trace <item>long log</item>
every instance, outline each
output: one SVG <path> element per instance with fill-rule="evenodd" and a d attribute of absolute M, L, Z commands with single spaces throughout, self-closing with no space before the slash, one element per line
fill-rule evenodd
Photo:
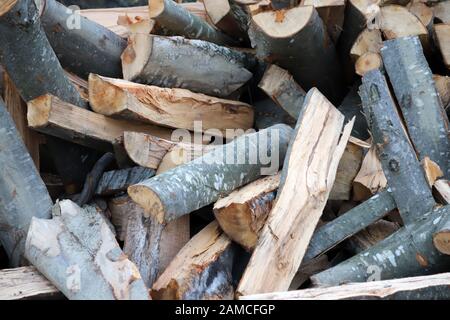
<path fill-rule="evenodd" d="M 128 187 L 132 185 L 148 179 L 155 175 L 155 170 L 141 167 L 134 167 L 132 168 L 124 169 L 105 172 L 102 176 L 95 191 L 96 195 L 106 196 L 115 194 L 126 191 Z"/>
<path fill-rule="evenodd" d="M 294 136 L 290 145 L 283 169 L 280 187 L 275 204 L 262 231 L 260 238 L 237 289 L 237 295 L 244 295 L 267 292 L 288 290 L 290 284 L 299 268 L 317 224 L 323 212 L 334 182 L 338 165 L 347 144 L 353 125 L 353 121 L 344 126 L 344 116 L 316 89 L 312 89 L 306 97 L 304 109 L 296 127 Z"/>
<path fill-rule="evenodd" d="M 0 241 L 9 258 L 9 264 L 14 267 L 25 264 L 24 252 L 25 240 L 32 217 L 49 218 L 52 204 L 50 197 L 29 154 L 16 129 L 12 119 L 6 110 L 2 100 L 0 98 L 0 161 L 1 165 L 0 170 Z"/>
<path fill-rule="evenodd" d="M 131 299 L 148 300 L 149 296 L 146 288 L 135 265 L 129 261 L 120 248 L 109 226 L 101 215 L 92 207 L 81 208 L 69 200 L 65 200 L 55 205 L 53 220 L 47 220 L 34 218 L 31 224 L 26 243 L 26 256 L 33 265 L 47 278 L 68 298 L 72 300 L 114 300 Z"/>
<path fill-rule="evenodd" d="M 440 221 L 449 217 L 450 211 L 450 206 L 446 206 L 435 211 L 424 215 L 384 240 L 375 246 L 351 258 L 332 268 L 313 276 L 311 280 L 315 286 L 328 286 L 339 285 L 351 282 L 363 282 L 372 280 L 386 280 L 390 279 L 433 274 L 447 271 L 450 265 L 450 256 L 442 254 L 434 248 L 432 238 L 434 233 L 437 229 Z"/>
<path fill-rule="evenodd" d="M 285 125 L 277 125 L 268 129 L 255 133 L 242 136 L 230 143 L 216 148 L 202 157 L 129 188 L 128 192 L 132 199 L 146 210 L 147 214 L 155 217 L 161 223 L 167 222 L 192 212 L 216 201 L 222 196 L 226 196 L 237 188 L 253 181 L 265 174 L 273 174 L 277 172 L 284 158 L 292 129 Z"/>
<path fill-rule="evenodd" d="M 369 124 L 386 177 L 403 220 L 407 225 L 433 209 L 435 203 L 429 186 L 414 150 L 410 143 L 391 95 L 385 77 L 377 70 L 368 72 L 363 78 L 360 92 L 366 117 Z"/>
<path fill-rule="evenodd" d="M 136 34 L 129 37 L 129 44 L 122 56 L 122 63 L 124 78 L 131 81 L 163 87 L 174 88 L 183 88 L 196 92 L 221 97 L 226 97 L 240 88 L 253 76 L 246 68 L 249 59 L 246 54 L 200 40 L 190 40 L 178 37 L 162 37 L 143 34 Z"/>
<path fill-rule="evenodd" d="M 249 33 L 252 44 L 256 49 L 257 56 L 264 61 L 277 64 L 291 72 L 297 82 L 306 90 L 316 87 L 334 102 L 338 104 L 344 93 L 344 88 L 341 78 L 341 69 L 334 45 L 331 40 L 322 21 L 314 7 L 310 6 L 300 6 L 280 12 L 270 11 L 261 12 L 253 16 L 250 24 Z"/>
<path fill-rule="evenodd" d="M 438 165 L 446 178 L 450 178 L 450 136 L 448 135 L 449 121 L 445 113 L 434 82 L 432 73 L 425 57 L 418 37 L 405 37 L 384 42 L 384 46 L 381 50 L 383 61 L 396 95 L 412 141 L 420 161 L 428 157 Z"/>

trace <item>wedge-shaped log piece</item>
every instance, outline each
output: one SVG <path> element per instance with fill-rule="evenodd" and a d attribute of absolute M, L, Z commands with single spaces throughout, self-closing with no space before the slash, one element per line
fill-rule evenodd
<path fill-rule="evenodd" d="M 213 222 L 197 234 L 185 245 L 163 273 L 154 284 L 151 291 L 152 298 L 158 300 L 204 300 L 233 299 L 234 292 L 232 284 L 232 269 L 234 252 L 232 242 L 221 230 L 217 222 Z"/>
<path fill-rule="evenodd" d="M 201 121 L 203 130 L 216 129 L 221 130 L 225 133 L 225 129 L 242 129 L 246 130 L 252 128 L 254 120 L 254 114 L 251 106 L 243 102 L 220 99 L 192 92 L 185 89 L 174 89 L 143 85 L 121 80 L 101 77 L 92 73 L 89 77 L 89 98 L 92 109 L 96 112 L 104 115 L 130 119 L 173 128 L 187 129 L 193 131 L 195 121 Z"/>
<path fill-rule="evenodd" d="M 19 134 L 16 129 L 13 121 L 6 109 L 1 98 L 0 100 L 0 190 L 0 241 L 8 256 L 10 265 L 15 267 L 25 263 L 24 252 L 25 239 L 32 217 L 45 218 L 49 218 L 52 204 L 52 202 L 44 184 Z"/>
<path fill-rule="evenodd" d="M 141 167 L 134 167 L 132 168 L 105 172 L 102 176 L 99 182 L 95 192 L 98 195 L 112 195 L 121 192 L 126 191 L 128 187 L 132 185 L 151 178 L 156 174 L 155 170 Z"/>
<path fill-rule="evenodd" d="M 246 54 L 200 40 L 189 40 L 179 37 L 167 38 L 142 34 L 136 34 L 129 37 L 129 44 L 122 56 L 123 77 L 127 80 L 163 87 L 188 89 L 197 92 L 222 97 L 228 96 L 244 85 L 252 76 L 251 72 L 246 69 Z"/>
<path fill-rule="evenodd" d="M 443 219 L 438 227 L 436 232 L 433 235 L 433 242 L 436 249 L 443 254 L 450 255 L 450 215 L 446 217 L 443 217 Z"/>
<path fill-rule="evenodd" d="M 256 14 L 252 18 L 249 31 L 252 46 L 256 48 L 257 56 L 263 60 L 274 63 L 288 70 L 293 75 L 295 80 L 306 90 L 316 87 L 334 102 L 338 103 L 344 93 L 343 84 L 341 80 L 341 70 L 335 48 L 320 17 L 313 6 L 300 6 L 280 12 L 272 11 L 267 11 Z"/>
<path fill-rule="evenodd" d="M 146 288 L 135 265 L 127 259 L 116 240 L 109 226 L 101 215 L 92 207 L 81 208 L 68 199 L 57 204 L 54 209 L 54 216 L 52 220 L 38 219 L 34 218 L 31 224 L 26 243 L 26 256 L 32 264 L 62 292 L 68 298 L 72 300 L 113 300 L 134 299 L 145 300 L 149 299 Z"/>
<path fill-rule="evenodd" d="M 450 70 L 450 24 L 436 24 L 438 25 L 434 25 L 434 31 L 436 42 L 440 50 L 443 60 L 444 63 L 448 70 L 449 68 Z"/>
<path fill-rule="evenodd" d="M 423 52 L 419 39 L 415 37 L 405 37 L 385 42 L 381 52 L 385 66 L 401 109 L 412 141 L 420 161 L 428 157 L 440 167 L 446 178 L 450 178 L 450 149 L 449 122 L 436 88 L 432 73 Z"/>
<path fill-rule="evenodd" d="M 288 143 L 291 137 L 292 129 L 285 125 L 280 124 L 259 132 L 242 136 L 230 143 L 219 147 L 201 157 L 127 189 L 132 199 L 146 210 L 147 214 L 155 217 L 162 224 L 192 212 L 216 201 L 221 197 L 228 195 L 237 188 L 247 184 L 257 179 L 262 175 L 273 174 L 277 172 L 284 159 Z"/>
<path fill-rule="evenodd" d="M 55 97 L 50 95 L 45 95 L 28 102 L 28 120 L 29 126 L 44 133 L 62 138 L 80 144 L 97 149 L 109 151 L 112 147 L 118 137 L 122 136 L 125 131 L 130 131 L 143 132 L 170 139 L 171 135 L 171 130 L 146 124 L 132 123 L 127 121 L 112 119 L 96 113 L 78 108 Z"/>
<path fill-rule="evenodd" d="M 381 33 L 379 29 L 370 29 L 366 28 L 359 34 L 354 43 L 351 49 L 350 54 L 353 61 L 356 62 L 358 58 L 368 52 L 379 53 L 383 45 L 382 40 Z"/>
<path fill-rule="evenodd" d="M 406 226 L 400 230 L 371 248 L 347 260 L 332 268 L 313 276 L 311 280 L 316 286 L 328 286 L 339 285 L 351 282 L 360 282 L 385 280 L 406 277 L 434 274 L 440 272 L 445 272 L 450 267 L 450 256 L 441 254 L 434 246 L 432 238 L 440 223 L 444 219 L 448 219 L 450 212 L 450 206 L 446 206 L 435 211 L 424 215 L 413 223 Z"/>
<path fill-rule="evenodd" d="M 253 295 L 240 297 L 240 300 L 368 300 L 446 300 L 450 299 L 450 273 L 443 273 L 434 275 L 396 279 L 390 280 L 361 283 L 348 284 L 340 286 L 325 288 L 310 289 L 286 292 Z"/>
<path fill-rule="evenodd" d="M 299 119 L 285 162 L 281 179 L 281 184 L 275 204 L 262 231 L 257 245 L 237 289 L 237 295 L 244 295 L 287 290 L 301 264 L 309 243 L 325 206 L 334 183 L 338 165 L 347 144 L 353 125 L 353 121 L 344 127 L 344 116 L 316 89 L 312 89 L 308 94 L 305 100 L 305 107 Z"/>
<path fill-rule="evenodd" d="M 364 111 L 370 127 L 380 160 L 382 164 L 383 170 L 394 197 L 403 220 L 407 225 L 433 209 L 435 203 L 429 186 L 414 150 L 409 140 L 398 113 L 393 99 L 390 93 L 385 77 L 377 69 L 367 73 L 363 78 L 360 90 Z"/>

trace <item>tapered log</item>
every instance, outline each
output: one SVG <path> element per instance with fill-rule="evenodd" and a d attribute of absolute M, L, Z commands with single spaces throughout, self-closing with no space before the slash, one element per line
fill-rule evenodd
<path fill-rule="evenodd" d="M 280 175 L 266 177 L 249 184 L 240 189 L 235 191 L 225 198 L 219 200 L 214 206 L 214 213 L 217 221 L 222 229 L 231 239 L 245 248 L 246 250 L 251 251 L 256 245 L 260 232 L 264 225 L 275 199 L 280 180 Z"/>
<path fill-rule="evenodd" d="M 433 243 L 436 249 L 441 253 L 446 255 L 450 255 L 450 217 L 449 215 L 445 217 L 444 216 L 438 227 L 436 231 L 433 235 Z"/>
<path fill-rule="evenodd" d="M 254 295 L 240 297 L 240 300 L 446 300 L 450 299 L 450 273 L 443 273 L 434 275 L 417 277 L 405 278 L 391 280 L 349 284 L 334 287 L 310 289 L 295 291 Z"/>
<path fill-rule="evenodd" d="M 438 47 L 439 47 L 443 60 L 444 63 L 448 70 L 449 68 L 450 70 L 450 24 L 436 24 L 438 25 L 434 25 L 434 29 L 435 39 Z"/>
<path fill-rule="evenodd" d="M 439 180 L 435 182 L 434 186 L 438 193 L 438 195 L 441 199 L 444 204 L 450 204 L 450 182 L 447 180 Z"/>
<path fill-rule="evenodd" d="M 109 226 L 101 215 L 92 207 L 81 208 L 68 199 L 57 204 L 54 209 L 53 220 L 33 219 L 27 238 L 26 247 L 26 256 L 33 265 L 61 291 L 68 298 L 72 300 L 114 300 L 133 299 L 146 300 L 150 298 L 136 266 L 128 260 L 120 248 Z"/>
<path fill-rule="evenodd" d="M 366 28 L 359 34 L 351 48 L 350 55 L 354 63 L 363 55 L 369 52 L 375 53 L 379 53 L 383 45 L 381 33 L 379 29 L 370 29 Z"/>
<path fill-rule="evenodd" d="M 181 36 L 192 39 L 198 39 L 222 45 L 231 45 L 236 43 L 233 39 L 216 29 L 205 21 L 201 19 L 173 1 L 169 0 L 149 0 L 149 14 L 150 18 L 155 20 L 158 24 L 172 31 Z"/>
<path fill-rule="evenodd" d="M 432 7 L 435 18 L 442 23 L 449 24 L 450 24 L 450 5 L 447 1 L 443 1 L 436 4 Z"/>
<path fill-rule="evenodd" d="M 136 34 L 129 37 L 129 44 L 122 56 L 123 77 L 127 80 L 163 87 L 182 88 L 201 93 L 222 97 L 228 96 L 244 85 L 253 75 L 245 68 L 247 63 L 245 54 L 207 42 L 198 40 L 189 40 L 178 37 L 166 38 L 142 34 Z"/>
<path fill-rule="evenodd" d="M 414 222 L 408 225 L 384 240 L 375 246 L 332 268 L 313 276 L 311 281 L 318 286 L 328 286 L 339 285 L 351 282 L 361 282 L 377 280 L 383 280 L 432 274 L 447 271 L 450 265 L 450 256 L 443 255 L 434 248 L 432 238 L 441 220 L 448 218 L 450 211 L 450 207 L 446 206 L 434 212 L 423 215 Z"/>
<path fill-rule="evenodd" d="M 428 31 L 432 31 L 433 22 L 434 18 L 434 13 L 432 8 L 421 2 L 410 2 L 407 7 L 409 11 L 415 15 L 427 29 Z"/>
<path fill-rule="evenodd" d="M 134 167 L 132 168 L 105 172 L 102 176 L 99 182 L 95 192 L 98 195 L 104 196 L 111 195 L 126 191 L 128 187 L 132 185 L 151 178 L 155 175 L 155 170 L 141 167 Z"/>
<path fill-rule="evenodd" d="M 287 125 L 277 125 L 268 129 L 255 133 L 242 136 L 230 143 L 216 148 L 212 151 L 186 164 L 164 173 L 144 182 L 128 188 L 128 192 L 132 199 L 146 210 L 147 214 L 154 217 L 162 224 L 194 211 L 216 201 L 221 197 L 228 195 L 237 188 L 253 181 L 264 175 L 276 173 L 283 161 L 292 130 Z"/>
<path fill-rule="evenodd" d="M 316 89 L 312 89 L 306 97 L 304 109 L 296 127 L 295 135 L 291 142 L 283 169 L 280 189 L 274 206 L 262 231 L 260 238 L 237 289 L 237 295 L 242 295 L 287 290 L 302 261 L 308 245 L 325 206 L 334 183 L 338 165 L 347 144 L 353 125 L 353 121 L 344 127 L 344 116 Z"/>
<path fill-rule="evenodd" d="M 443 107 L 434 83 L 433 76 L 423 52 L 419 39 L 415 37 L 406 37 L 385 42 L 381 52 L 385 66 L 401 109 L 412 141 L 420 161 L 428 157 L 438 165 L 448 179 L 450 176 L 450 136 L 448 135 L 449 121 Z"/>
<path fill-rule="evenodd" d="M 9 264 L 14 267 L 25 264 L 24 251 L 25 239 L 32 217 L 46 218 L 50 217 L 50 213 L 52 202 L 43 182 L 29 154 L 16 129 L 12 119 L 6 110 L 2 100 L 0 99 L 0 189 L 0 242 L 9 258 Z"/>
<path fill-rule="evenodd" d="M 41 132 L 96 149 L 108 151 L 112 150 L 112 145 L 118 137 L 122 136 L 125 131 L 130 131 L 143 132 L 170 139 L 171 133 L 169 129 L 136 123 L 132 123 L 122 120 L 112 119 L 96 113 L 78 108 L 55 97 L 50 95 L 44 95 L 28 103 L 28 120 L 29 126 Z"/>
<path fill-rule="evenodd" d="M 281 68 L 276 65 L 271 65 L 266 71 L 259 85 L 259 87 L 279 106 L 285 110 L 293 119 L 298 119 L 299 115 L 301 111 L 306 93 L 296 82 L 288 71 Z"/>
<path fill-rule="evenodd" d="M 252 107 L 245 103 L 211 97 L 201 94 L 197 94 L 185 89 L 174 89 L 143 85 L 116 79 L 106 78 L 91 74 L 89 78 L 89 98 L 92 109 L 96 112 L 104 115 L 133 120 L 174 128 L 186 129 L 194 131 L 194 121 L 202 121 L 202 127 L 205 131 L 213 128 L 224 131 L 228 129 L 242 129 L 247 130 L 253 127 L 254 115 Z"/>
<path fill-rule="evenodd" d="M 33 267 L 24 267 L 20 268 L 0 270 L 0 300 L 23 300 L 30 299 L 34 300 L 43 299 L 62 299 L 63 295 L 41 274 Z"/>
<path fill-rule="evenodd" d="M 433 80 L 434 78 L 436 88 L 439 94 L 439 96 L 445 109 L 446 109 L 448 114 L 450 103 L 450 77 L 446 76 L 437 75 L 433 75 Z"/>
<path fill-rule="evenodd" d="M 357 75 L 363 76 L 368 72 L 372 70 L 382 70 L 383 68 L 383 62 L 381 57 L 379 53 L 368 52 L 359 57 L 355 64 L 355 71 Z"/>
<path fill-rule="evenodd" d="M 409 141 L 384 76 L 377 69 L 367 73 L 363 78 L 360 90 L 364 111 L 369 124 L 386 177 L 403 220 L 407 225 L 426 213 L 431 211 L 435 204 L 431 191 L 414 150 Z"/>
<path fill-rule="evenodd" d="M 63 66 L 81 77 L 86 78 L 90 72 L 112 77 L 122 77 L 120 56 L 126 47 L 126 41 L 108 29 L 82 16 L 55 0 L 37 0 L 40 10 L 40 18 L 48 39 Z"/>
<path fill-rule="evenodd" d="M 297 82 L 306 90 L 316 87 L 334 102 L 338 103 L 344 93 L 344 88 L 341 79 L 341 69 L 334 46 L 323 23 L 314 7 L 310 6 L 300 6 L 280 12 L 267 11 L 256 14 L 252 18 L 249 31 L 250 38 L 259 58 L 266 61 L 277 64 L 291 72 Z"/>
<path fill-rule="evenodd" d="M 151 292 L 152 298 L 158 300 L 206 300 L 233 299 L 234 290 L 232 284 L 232 268 L 234 251 L 231 240 L 221 231 L 217 223 L 213 222 L 201 231 L 188 242 L 153 285 Z"/>

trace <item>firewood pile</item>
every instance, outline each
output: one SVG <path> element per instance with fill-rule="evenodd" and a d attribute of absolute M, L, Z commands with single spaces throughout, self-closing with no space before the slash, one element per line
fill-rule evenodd
<path fill-rule="evenodd" d="M 110 1 L 0 0 L 0 281 L 0 299 L 202 299 L 450 299 L 450 141 L 448 117 L 450 106 L 450 1 L 428 0 L 301 0 L 207 0 L 185 3 L 170 0 Z"/>

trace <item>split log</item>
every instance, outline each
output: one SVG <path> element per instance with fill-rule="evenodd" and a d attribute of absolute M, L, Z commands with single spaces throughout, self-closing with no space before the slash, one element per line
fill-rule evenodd
<path fill-rule="evenodd" d="M 62 294 L 41 274 L 33 267 L 24 267 L 20 268 L 0 270 L 0 300 L 24 300 L 29 299 L 36 300 L 40 299 L 44 300 L 53 299 L 59 299 L 63 298 Z"/>
<path fill-rule="evenodd" d="M 435 182 L 434 186 L 438 193 L 440 198 L 441 198 L 443 203 L 446 204 L 450 204 L 450 182 L 447 180 L 439 180 Z"/>
<path fill-rule="evenodd" d="M 216 129 L 221 130 L 224 134 L 226 129 L 240 129 L 247 130 L 253 127 L 254 114 L 251 106 L 243 102 L 220 99 L 191 92 L 185 89 L 174 89 L 143 85 L 121 80 L 101 77 L 92 73 L 89 77 L 89 99 L 91 107 L 96 112 L 108 116 L 133 120 L 174 128 L 186 129 L 193 131 L 195 121 L 201 121 L 203 130 Z"/>
<path fill-rule="evenodd" d="M 240 300 L 368 300 L 446 300 L 450 299 L 450 273 L 444 273 L 433 275 L 372 282 L 348 284 L 340 286 L 325 288 L 317 288 L 295 291 L 254 295 L 240 297 Z"/>
<path fill-rule="evenodd" d="M 233 39 L 216 29 L 204 20 L 193 14 L 175 2 L 170 0 L 149 0 L 149 17 L 154 20 L 160 25 L 174 32 L 178 35 L 191 39 L 198 39 L 221 45 L 232 45 L 237 43 Z"/>
<path fill-rule="evenodd" d="M 9 264 L 14 267 L 25 264 L 24 251 L 25 240 L 32 217 L 46 218 L 50 217 L 50 213 L 52 202 L 44 184 L 32 160 L 15 127 L 12 119 L 6 110 L 2 100 L 0 99 L 0 189 L 0 242 L 9 258 Z"/>
<path fill-rule="evenodd" d="M 65 73 L 67 77 L 76 88 L 83 99 L 87 103 L 89 102 L 88 83 L 85 79 L 83 79 L 72 73 L 66 70 L 65 69 Z"/>
<path fill-rule="evenodd" d="M 146 124 L 132 123 L 122 120 L 112 119 L 96 113 L 82 109 L 62 101 L 55 97 L 50 95 L 45 95 L 28 102 L 28 120 L 29 126 L 41 132 L 96 149 L 107 151 L 112 151 L 112 145 L 118 137 L 122 136 L 125 131 L 145 132 L 154 135 L 170 139 L 171 130 Z"/>
<path fill-rule="evenodd" d="M 248 63 L 246 54 L 200 40 L 189 40 L 178 37 L 167 38 L 142 34 L 136 34 L 129 37 L 129 44 L 122 56 L 122 63 L 124 78 L 131 81 L 169 88 L 182 88 L 197 92 L 220 97 L 226 97 L 242 87 L 253 75 L 245 68 Z"/>
<path fill-rule="evenodd" d="M 97 73 L 105 76 L 114 77 L 122 77 L 120 56 L 126 47 L 126 41 L 108 29 L 80 15 L 76 12 L 55 0 L 37 0 L 36 2 L 40 8 L 40 19 L 49 41 L 57 55 L 62 65 L 67 69 L 85 79 L 90 73 Z"/>
<path fill-rule="evenodd" d="M 280 174 L 266 177 L 249 184 L 240 189 L 233 192 L 227 197 L 219 200 L 214 206 L 214 214 L 222 230 L 234 241 L 249 251 L 253 250 L 258 240 L 260 232 L 264 225 L 276 196 L 280 181 Z"/>
<path fill-rule="evenodd" d="M 135 265 L 129 261 L 120 248 L 110 228 L 102 216 L 92 207 L 81 208 L 68 199 L 57 204 L 54 209 L 54 216 L 52 220 L 38 219 L 34 218 L 31 224 L 26 243 L 26 258 L 68 298 L 72 300 L 86 300 L 93 299 L 97 300 L 134 299 L 145 300 L 149 299 L 147 290 Z"/>
<path fill-rule="evenodd" d="M 450 216 L 447 216 L 442 219 L 436 231 L 433 235 L 433 243 L 436 249 L 441 253 L 446 255 L 450 255 Z"/>
<path fill-rule="evenodd" d="M 439 94 L 439 96 L 445 109 L 448 110 L 448 109 L 450 105 L 450 77 L 446 76 L 437 75 L 433 75 L 433 80 L 434 78 L 436 88 Z"/>
<path fill-rule="evenodd" d="M 383 62 L 381 57 L 379 53 L 368 52 L 359 57 L 355 64 L 355 71 L 357 75 L 363 76 L 368 72 L 372 70 L 383 70 Z"/>
<path fill-rule="evenodd" d="M 447 1 L 443 1 L 434 5 L 432 8 L 435 18 L 441 22 L 441 23 L 450 24 L 450 5 Z"/>
<path fill-rule="evenodd" d="M 95 192 L 96 195 L 106 196 L 115 194 L 126 191 L 128 187 L 132 185 L 151 178 L 155 175 L 155 170 L 141 167 L 134 167 L 132 168 L 105 172 L 102 176 L 99 182 Z"/>
<path fill-rule="evenodd" d="M 435 211 L 421 216 L 415 222 L 411 223 L 373 247 L 343 262 L 338 265 L 318 274 L 314 275 L 311 279 L 314 285 L 319 286 L 328 286 L 339 285 L 351 282 L 363 282 L 377 280 L 384 280 L 432 274 L 447 271 L 450 265 L 450 256 L 443 255 L 434 248 L 432 238 L 441 220 L 448 218 L 450 211 L 450 206 L 446 206 Z"/>
<path fill-rule="evenodd" d="M 427 29 L 428 31 L 432 31 L 432 29 L 434 18 L 434 13 L 432 8 L 421 2 L 410 2 L 407 7 L 409 11 L 415 15 Z"/>
<path fill-rule="evenodd" d="M 213 222 L 201 231 L 187 243 L 154 284 L 151 291 L 152 298 L 156 300 L 204 300 L 233 299 L 234 292 L 232 284 L 232 268 L 234 251 L 231 240 L 221 231 L 217 223 Z"/>
<path fill-rule="evenodd" d="M 296 127 L 295 135 L 291 142 L 283 169 L 280 187 L 275 204 L 262 231 L 260 238 L 237 289 L 237 295 L 242 295 L 287 290 L 302 261 L 308 245 L 325 206 L 334 183 L 338 165 L 347 144 L 353 125 L 353 121 L 344 127 L 344 116 L 316 89 L 312 89 L 306 97 L 304 109 Z"/>
<path fill-rule="evenodd" d="M 438 178 L 442 178 L 444 175 L 439 166 L 428 157 L 425 157 L 421 162 L 425 175 L 427 181 L 430 187 L 431 188 L 434 184 Z"/>
<path fill-rule="evenodd" d="M 132 199 L 146 210 L 147 214 L 153 216 L 162 224 L 192 212 L 216 201 L 221 197 L 226 196 L 239 187 L 247 184 L 257 179 L 262 175 L 273 174 L 277 172 L 284 158 L 291 135 L 292 129 L 285 125 L 277 125 L 259 132 L 242 136 L 228 144 L 216 147 L 213 151 L 184 165 L 178 167 L 127 189 Z"/>
<path fill-rule="evenodd" d="M 266 71 L 261 81 L 258 86 L 279 106 L 285 110 L 293 119 L 297 120 L 301 111 L 306 93 L 297 83 L 293 78 L 293 77 L 288 71 L 281 68 L 276 65 L 271 65 Z"/>
<path fill-rule="evenodd" d="M 439 47 L 443 60 L 444 63 L 448 70 L 449 68 L 450 70 L 450 24 L 437 24 L 435 25 L 434 26 L 434 32 L 437 45 Z"/>
<path fill-rule="evenodd" d="M 331 40 L 322 21 L 314 7 L 310 6 L 300 6 L 280 12 L 267 11 L 256 14 L 252 18 L 249 30 L 249 34 L 252 44 L 256 48 L 257 56 L 264 61 L 277 64 L 291 72 L 297 82 L 306 90 L 316 87 L 334 102 L 339 102 L 344 92 L 344 88 L 341 78 L 341 70 L 334 45 Z"/>
<path fill-rule="evenodd" d="M 403 220 L 407 225 L 433 209 L 435 202 L 415 152 L 411 145 L 398 113 L 384 76 L 377 70 L 368 72 L 363 78 L 360 92 L 366 117 L 371 128 L 372 133 L 388 184 L 393 191 L 393 195 Z"/>
<path fill-rule="evenodd" d="M 399 39 L 384 42 L 384 46 L 381 51 L 384 63 L 408 129 L 412 141 L 420 161 L 428 157 L 439 166 L 448 179 L 450 175 L 450 138 L 448 134 L 449 122 L 438 95 L 431 72 L 419 41 L 418 37 L 404 37 Z"/>
<path fill-rule="evenodd" d="M 350 54 L 353 62 L 355 62 L 363 55 L 369 52 L 375 53 L 379 53 L 383 45 L 381 33 L 379 29 L 370 29 L 366 28 L 359 34 L 351 48 Z"/>
<path fill-rule="evenodd" d="M 300 3 L 305 6 L 307 5 L 314 6 L 316 9 L 320 17 L 323 21 L 327 29 L 327 31 L 334 43 L 336 44 L 343 29 L 345 10 L 346 0 L 304 0 Z"/>

